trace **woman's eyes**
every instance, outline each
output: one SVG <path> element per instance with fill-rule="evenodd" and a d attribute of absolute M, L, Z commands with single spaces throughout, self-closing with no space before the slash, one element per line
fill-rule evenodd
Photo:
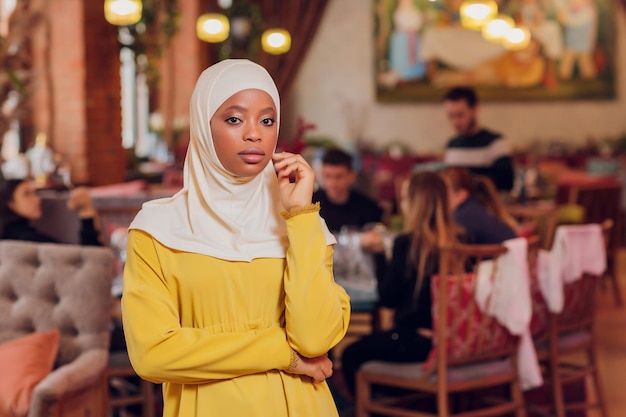
<path fill-rule="evenodd" d="M 237 124 L 243 122 L 240 118 L 233 116 L 225 119 L 226 122 L 230 124 Z M 263 118 L 260 123 L 265 126 L 270 126 L 274 125 L 275 121 L 273 118 Z"/>

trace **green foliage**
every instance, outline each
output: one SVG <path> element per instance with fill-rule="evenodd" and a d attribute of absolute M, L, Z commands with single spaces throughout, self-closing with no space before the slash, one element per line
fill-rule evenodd
<path fill-rule="evenodd" d="M 142 18 L 137 24 L 129 26 L 126 29 L 132 37 L 132 42 L 120 45 L 132 49 L 137 60 L 139 66 L 145 66 L 144 70 L 148 77 L 148 83 L 153 86 L 158 82 L 159 76 L 159 72 L 157 66 L 158 61 L 162 56 L 164 49 L 168 47 L 180 26 L 181 17 L 178 0 L 143 0 L 143 7 Z M 143 57 L 147 58 L 147 65 L 142 63 L 146 61 Z"/>
<path fill-rule="evenodd" d="M 231 23 L 231 35 L 225 41 L 220 44 L 218 51 L 218 56 L 220 60 L 231 58 L 246 58 L 254 61 L 258 61 L 261 39 L 265 24 L 261 12 L 260 7 L 255 3 L 253 3 L 248 0 L 233 0 L 232 6 L 224 12 Z M 232 24 L 236 18 L 243 18 L 248 19 L 250 26 L 250 31 L 248 35 L 242 39 L 238 39 L 232 35 Z"/>

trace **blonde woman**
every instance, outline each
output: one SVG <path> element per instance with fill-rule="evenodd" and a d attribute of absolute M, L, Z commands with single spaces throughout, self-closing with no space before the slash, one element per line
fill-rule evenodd
<path fill-rule="evenodd" d="M 400 205 L 405 218 L 405 233 L 398 236 L 394 242 L 392 256 L 383 279 L 379 283 L 380 304 L 385 307 L 394 309 L 394 327 L 389 331 L 377 333 L 367 336 L 347 347 L 342 354 L 342 367 L 348 387 L 354 395 L 355 375 L 361 365 L 367 361 L 376 360 L 395 362 L 417 362 L 425 360 L 432 347 L 431 338 L 432 321 L 431 308 L 430 279 L 438 271 L 438 253 L 441 246 L 457 242 L 459 238 L 459 228 L 452 222 L 446 184 L 438 174 L 431 172 L 413 173 L 402 185 Z"/>

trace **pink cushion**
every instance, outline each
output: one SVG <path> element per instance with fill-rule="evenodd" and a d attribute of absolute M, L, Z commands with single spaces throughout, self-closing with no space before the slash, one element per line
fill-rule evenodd
<path fill-rule="evenodd" d="M 0 344 L 0 358 L 2 371 L 0 373 L 0 417 L 22 417 L 27 415 L 29 408 L 31 396 L 35 386 L 51 372 L 57 355 L 60 337 L 60 333 L 57 329 L 46 332 L 37 332 L 15 339 Z"/>

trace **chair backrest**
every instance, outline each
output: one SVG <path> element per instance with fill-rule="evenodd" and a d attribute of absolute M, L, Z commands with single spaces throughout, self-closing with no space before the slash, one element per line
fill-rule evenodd
<path fill-rule="evenodd" d="M 563 290 L 564 294 L 563 311 L 558 314 L 552 314 L 549 310 L 548 305 L 540 289 L 537 273 L 538 246 L 529 244 L 529 267 L 531 282 L 532 315 L 530 328 L 534 340 L 538 343 L 552 337 L 556 337 L 560 334 L 578 330 L 590 330 L 593 323 L 595 304 L 595 291 L 598 277 L 585 274 L 578 280 L 565 284 Z M 601 225 L 605 246 L 607 246 L 613 229 L 613 220 L 607 219 Z"/>
<path fill-rule="evenodd" d="M 494 318 L 482 312 L 475 299 L 475 286 L 477 266 L 484 260 L 495 260 L 508 251 L 503 245 L 456 245 L 441 249 L 439 275 L 434 277 L 432 283 L 433 309 L 433 338 L 434 348 L 429 363 L 434 366 L 433 354 L 436 355 L 437 370 L 442 373 L 448 366 L 507 357 L 516 352 L 517 338 L 511 335 L 509 331 Z"/>
<path fill-rule="evenodd" d="M 564 285 L 564 302 L 562 312 L 555 317 L 556 323 L 556 327 L 554 330 L 561 334 L 574 331 L 581 330 L 591 331 L 594 319 L 595 307 L 595 298 L 597 283 L 599 276 L 588 274 L 584 274 L 580 279 Z M 605 245 L 606 249 L 610 241 L 614 223 L 611 219 L 607 219 L 601 224 Z"/>
<path fill-rule="evenodd" d="M 57 328 L 62 332 L 56 367 L 70 362 L 84 351 L 93 348 L 108 349 L 110 329 L 111 289 L 113 257 L 108 248 L 10 241 L 0 241 L 0 342 L 16 338 L 37 331 L 42 332 Z"/>
<path fill-rule="evenodd" d="M 539 254 L 539 250 L 544 248 L 539 240 L 529 240 L 528 247 L 528 263 L 530 278 L 530 291 L 532 307 L 532 313 L 530 325 L 530 330 L 534 340 L 538 341 L 547 339 L 549 334 L 550 311 L 542 293 L 540 288 L 537 271 Z"/>
<path fill-rule="evenodd" d="M 556 204 L 562 204 L 566 203 L 579 205 L 584 208 L 584 223 L 601 223 L 608 219 L 613 221 L 614 227 L 609 235 L 610 237 L 607 248 L 609 257 L 612 253 L 619 245 L 619 225 L 621 214 L 621 199 L 622 187 L 620 183 L 615 180 L 609 180 L 598 183 L 569 185 L 562 185 L 557 189 Z"/>
<path fill-rule="evenodd" d="M 523 233 L 527 233 L 526 229 L 530 229 L 530 235 L 536 235 L 539 239 L 539 246 L 543 248 L 548 249 L 551 245 L 555 230 L 557 225 L 559 212 L 557 207 L 553 205 L 549 206 L 517 205 L 510 205 L 506 207 L 507 212 L 519 223 Z"/>

